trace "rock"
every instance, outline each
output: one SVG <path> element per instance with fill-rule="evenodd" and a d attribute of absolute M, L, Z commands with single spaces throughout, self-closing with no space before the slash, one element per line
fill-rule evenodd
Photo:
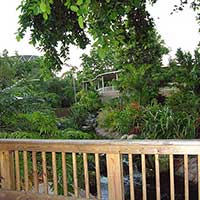
<path fill-rule="evenodd" d="M 94 114 L 89 114 L 87 118 L 85 120 L 81 129 L 85 131 L 89 131 L 94 130 L 95 127 L 97 126 L 96 117 Z"/>
<path fill-rule="evenodd" d="M 108 130 L 101 128 L 97 127 L 96 129 L 95 127 L 95 131 L 97 135 L 113 139 L 120 139 L 121 138 L 121 134 L 117 132 L 109 132 Z"/>
<path fill-rule="evenodd" d="M 120 139 L 122 139 L 123 140 L 128 138 L 128 135 L 127 134 L 123 135 Z"/>
<path fill-rule="evenodd" d="M 91 129 L 91 127 L 89 126 L 85 126 L 87 125 L 83 126 L 80 128 L 84 131 L 92 130 Z"/>
<path fill-rule="evenodd" d="M 86 194 L 85 190 L 81 189 L 79 191 L 79 195 L 78 195 L 81 199 L 84 198 L 85 198 Z M 96 199 L 96 197 L 91 194 L 89 195 L 89 199 Z M 70 196 L 72 196 L 73 199 L 78 199 L 73 195 L 75 194 L 70 193 L 69 192 Z"/>
<path fill-rule="evenodd" d="M 188 162 L 189 180 L 190 181 L 195 184 L 199 183 L 198 182 L 198 166 L 197 157 L 193 156 L 191 156 L 188 158 Z M 184 160 L 182 156 L 179 156 L 175 158 L 174 161 L 175 175 L 184 177 Z"/>
<path fill-rule="evenodd" d="M 134 134 L 132 134 L 128 136 L 127 139 L 129 140 L 134 138 L 138 136 Z"/>

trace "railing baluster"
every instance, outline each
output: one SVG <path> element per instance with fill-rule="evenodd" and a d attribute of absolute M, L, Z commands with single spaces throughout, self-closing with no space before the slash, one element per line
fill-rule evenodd
<path fill-rule="evenodd" d="M 108 186 L 109 200 L 124 200 L 123 183 L 122 169 L 121 154 L 112 154 L 110 153 L 106 155 L 107 164 L 108 182 Z"/>
<path fill-rule="evenodd" d="M 83 157 L 84 167 L 84 173 L 85 181 L 85 185 L 86 199 L 89 199 L 90 195 L 89 184 L 89 180 L 88 169 L 88 165 L 87 154 L 85 153 L 83 153 Z"/>
<path fill-rule="evenodd" d="M 135 199 L 134 188 L 134 177 L 133 172 L 134 174 L 133 169 L 133 161 L 132 154 L 129 154 L 129 169 L 130 183 L 130 199 L 133 200 Z"/>
<path fill-rule="evenodd" d="M 96 175 L 97 190 L 97 196 L 98 200 L 102 199 L 101 198 L 101 192 L 100 177 L 100 169 L 99 158 L 99 154 L 96 153 L 95 156 L 95 161 Z"/>
<path fill-rule="evenodd" d="M 24 169 L 24 173 L 25 187 L 25 191 L 28 191 L 29 189 L 29 184 L 28 169 L 28 164 L 27 155 L 27 151 L 23 151 L 23 155 Z"/>
<path fill-rule="evenodd" d="M 160 200 L 160 177 L 159 162 L 159 155 L 157 154 L 155 154 L 155 166 L 156 180 L 156 199 L 159 200 Z"/>
<path fill-rule="evenodd" d="M 198 200 L 200 200 L 200 154 L 198 154 Z"/>
<path fill-rule="evenodd" d="M 65 196 L 67 196 L 68 192 L 67 184 L 67 180 L 66 167 L 66 157 L 65 152 L 62 152 L 62 167 L 63 181 L 63 191 Z"/>
<path fill-rule="evenodd" d="M 52 152 L 52 161 L 53 175 L 53 180 L 54 190 L 54 194 L 57 195 L 58 193 L 58 187 L 57 183 L 58 181 L 57 174 L 57 170 L 56 157 L 56 153 L 54 152 Z"/>
<path fill-rule="evenodd" d="M 38 192 L 39 191 L 38 182 L 38 176 L 37 163 L 36 152 L 32 152 L 32 160 L 33 170 L 33 174 L 34 188 L 35 192 Z"/>
<path fill-rule="evenodd" d="M 175 200 L 176 193 L 177 193 L 175 185 L 175 155 L 180 156 L 183 163 L 181 170 L 183 170 L 184 176 L 184 190 L 183 199 L 188 200 L 198 193 L 198 199 L 200 200 L 200 143 L 198 140 L 192 141 L 131 141 L 100 141 L 99 143 L 90 141 L 41 141 L 35 140 L 31 141 L 27 140 L 0 140 L 0 172 L 1 190 L 18 190 L 16 191 L 10 191 L 20 195 L 20 192 L 28 191 L 36 193 L 32 196 L 35 196 L 39 189 L 43 189 L 46 194 L 48 194 L 49 185 L 48 178 L 48 173 L 53 174 L 53 181 L 50 179 L 54 186 L 54 193 L 58 196 L 58 181 L 62 177 L 58 177 L 58 172 L 62 171 L 63 191 L 65 197 L 60 197 L 65 199 L 69 192 L 67 186 L 72 189 L 71 181 L 72 181 L 74 194 L 72 198 L 78 199 L 80 194 L 79 182 L 78 175 L 84 175 L 78 172 L 79 166 L 79 160 L 83 161 L 84 167 L 85 186 L 86 198 L 90 198 L 90 175 L 88 169 L 89 155 L 91 154 L 95 156 L 97 191 L 97 198 L 101 199 L 100 174 L 100 162 L 99 153 L 102 152 L 106 155 L 106 161 L 108 181 L 109 200 L 123 200 L 124 196 L 123 185 L 124 185 L 123 168 L 121 161 L 124 155 L 128 156 L 130 181 L 130 198 L 135 200 L 137 195 L 134 186 L 134 177 L 135 173 L 133 163 L 134 165 L 134 154 L 139 156 L 141 167 L 142 177 L 142 199 L 147 200 L 150 194 L 147 190 L 147 176 L 146 159 L 150 156 L 155 156 L 155 166 L 156 196 L 157 200 L 161 200 L 161 180 L 162 180 L 160 167 L 161 155 L 169 155 L 170 200 Z M 198 174 L 196 177 L 198 180 L 198 192 L 193 194 L 190 190 L 189 173 L 191 167 L 195 167 L 191 163 L 190 156 L 194 156 L 197 158 L 198 168 Z M 67 164 L 73 169 L 73 178 L 67 182 L 67 169 Z M 39 185 L 39 170 L 42 166 L 43 180 L 43 184 Z M 58 170 L 58 165 L 61 161 L 61 154 L 62 156 L 62 169 Z M 52 164 L 49 164 L 49 159 L 52 155 Z M 69 154 L 70 161 L 68 164 L 68 155 Z M 33 188 L 29 184 L 33 182 Z M 48 197 L 48 195 L 43 194 L 42 196 Z M 43 161 L 39 165 L 39 160 Z M 32 168 L 32 171 L 30 175 L 30 168 Z M 58 162 L 58 153 L 59 155 L 59 162 Z M 33 181 L 29 180 L 33 177 Z M 81 159 L 83 154 L 83 160 Z"/>
<path fill-rule="evenodd" d="M 174 179 L 174 163 L 173 156 L 171 153 L 169 156 L 169 160 L 170 174 L 170 199 L 173 200 L 175 199 L 175 194 Z"/>
<path fill-rule="evenodd" d="M 78 192 L 78 185 L 77 170 L 77 164 L 76 157 L 76 153 L 73 152 L 72 155 L 73 168 L 73 172 L 74 186 L 74 191 L 75 197 L 79 198 L 78 197 L 79 195 Z"/>
<path fill-rule="evenodd" d="M 20 191 L 20 166 L 19 157 L 19 153 L 16 149 L 15 154 L 15 170 L 16 174 L 15 172 L 16 178 L 16 190 L 19 191 Z"/>
<path fill-rule="evenodd" d="M 48 183 L 47 174 L 46 159 L 46 152 L 42 152 L 42 166 L 43 174 L 42 172 L 43 177 L 44 191 L 45 194 L 48 194 Z"/>
<path fill-rule="evenodd" d="M 188 177 L 189 179 L 188 174 L 188 156 L 186 153 L 184 156 L 184 179 L 185 193 L 185 200 L 189 200 L 189 182 Z"/>
<path fill-rule="evenodd" d="M 141 158 L 142 170 L 142 192 L 143 196 L 142 194 L 143 200 L 147 200 L 147 196 L 146 183 L 146 167 L 145 154 L 141 154 Z"/>
<path fill-rule="evenodd" d="M 14 153 L 13 151 L 9 151 L 5 150 L 7 151 L 0 151 L 0 162 L 1 180 L 1 188 L 6 189 L 13 189 L 15 188 L 15 184 L 14 169 Z"/>

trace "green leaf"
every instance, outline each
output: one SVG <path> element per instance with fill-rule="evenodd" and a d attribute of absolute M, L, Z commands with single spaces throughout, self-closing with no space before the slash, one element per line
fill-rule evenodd
<path fill-rule="evenodd" d="M 41 1 L 40 4 L 40 8 L 42 12 L 46 12 L 47 7 L 44 1 Z"/>
<path fill-rule="evenodd" d="M 98 54 L 101 59 L 105 58 L 106 52 L 106 48 L 105 48 L 102 47 L 98 49 Z"/>
<path fill-rule="evenodd" d="M 83 4 L 83 0 L 77 0 L 77 3 L 75 3 L 79 6 Z"/>
<path fill-rule="evenodd" d="M 137 8 L 140 4 L 140 0 L 134 0 L 134 3 Z"/>
<path fill-rule="evenodd" d="M 16 36 L 16 40 L 19 42 L 21 39 L 22 38 L 18 35 Z"/>
<path fill-rule="evenodd" d="M 114 20 L 117 18 L 117 12 L 113 11 L 112 13 L 111 11 L 110 18 Z"/>
<path fill-rule="evenodd" d="M 78 23 L 81 29 L 82 28 L 83 30 L 84 27 L 83 22 L 83 18 L 84 17 L 80 16 L 78 18 Z"/>
<path fill-rule="evenodd" d="M 73 5 L 69 8 L 73 11 L 76 12 L 80 9 L 76 6 L 74 5 Z"/>
<path fill-rule="evenodd" d="M 85 3 L 87 6 L 91 3 L 91 0 L 86 0 Z"/>
<path fill-rule="evenodd" d="M 64 5 L 68 8 L 70 8 L 71 4 L 71 1 L 66 0 L 66 1 Z"/>
<path fill-rule="evenodd" d="M 48 18 L 48 17 L 47 13 L 43 13 L 43 17 L 46 21 Z"/>

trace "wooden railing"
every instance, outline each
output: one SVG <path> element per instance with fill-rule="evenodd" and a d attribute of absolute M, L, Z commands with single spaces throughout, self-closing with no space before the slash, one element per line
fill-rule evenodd
<path fill-rule="evenodd" d="M 174 200 L 176 195 L 174 165 L 176 156 L 183 158 L 183 173 L 184 199 L 188 200 L 190 195 L 189 164 L 189 160 L 191 156 L 196 158 L 198 165 L 197 182 L 200 183 L 200 145 L 200 141 L 196 140 L 185 140 L 181 141 L 171 140 L 157 140 L 151 141 L 147 140 L 139 141 L 133 141 L 99 140 L 95 141 L 89 140 L 70 140 L 66 141 L 62 140 L 0 140 L 0 177 L 1 181 L 0 188 L 0 199 L 21 199 L 19 200 L 27 199 L 31 200 L 40 199 L 58 199 L 62 200 L 66 199 L 101 199 L 101 170 L 100 157 L 106 156 L 106 165 L 108 181 L 108 196 L 109 200 L 121 200 L 125 199 L 124 184 L 124 178 L 125 170 L 123 166 L 124 162 L 128 163 L 128 167 L 127 172 L 130 184 L 129 189 L 130 194 L 126 199 L 139 199 L 136 195 L 136 190 L 134 181 L 135 173 L 135 164 L 140 165 L 142 187 L 141 188 L 141 199 L 146 200 L 154 193 L 148 192 L 147 175 L 147 168 L 149 157 L 154 162 L 153 172 L 155 179 L 155 199 L 160 200 L 162 195 L 161 186 L 161 159 L 164 155 L 169 167 L 169 199 Z M 196 190 L 198 199 L 200 199 L 200 184 Z M 95 166 L 92 170 L 90 166 L 91 162 Z M 93 186 L 97 192 L 91 192 Z M 91 182 L 95 183 L 91 187 Z"/>

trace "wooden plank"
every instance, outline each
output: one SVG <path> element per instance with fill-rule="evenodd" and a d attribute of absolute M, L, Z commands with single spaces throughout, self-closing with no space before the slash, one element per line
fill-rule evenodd
<path fill-rule="evenodd" d="M 122 154 L 161 154 L 165 155 L 174 154 L 181 155 L 186 154 L 195 155 L 200 154 L 200 140 L 156 140 L 148 141 L 150 140 L 132 141 L 121 141 L 117 140 L 110 141 L 100 140 L 96 141 L 92 140 L 86 141 L 84 140 L 80 141 L 64 140 L 66 141 L 58 140 L 12 140 L 0 139 L 0 150 L 23 150 L 27 151 L 48 152 L 50 148 L 53 152 L 75 152 L 80 153 L 78 152 L 85 153 L 116 153 L 120 152 Z"/>
<path fill-rule="evenodd" d="M 142 196 L 143 200 L 147 200 L 147 196 L 146 181 L 146 167 L 145 154 L 142 154 L 141 157 L 142 172 Z"/>
<path fill-rule="evenodd" d="M 64 152 L 62 152 L 62 168 L 63 182 L 63 191 L 65 196 L 67 196 L 68 193 L 67 180 L 66 165 L 66 156 Z"/>
<path fill-rule="evenodd" d="M 10 191 L 2 190 L 0 188 L 0 200 L 66 200 L 66 197 L 57 195 L 52 195 L 42 194 L 26 192 L 12 191 L 8 190 Z M 86 200 L 86 198 L 81 198 L 67 197 L 67 200 Z M 93 199 L 95 200 L 95 198 L 91 198 L 89 199 Z"/>
<path fill-rule="evenodd" d="M 185 154 L 184 157 L 184 184 L 185 188 L 184 186 L 185 190 L 185 200 L 189 200 L 189 179 L 188 174 L 189 176 L 188 171 L 188 155 Z"/>
<path fill-rule="evenodd" d="M 129 169 L 130 183 L 130 199 L 133 200 L 135 199 L 134 184 L 134 179 L 133 164 L 133 160 L 132 156 L 134 155 L 130 154 L 128 155 L 129 159 Z"/>
<path fill-rule="evenodd" d="M 97 199 L 100 200 L 101 198 L 101 192 L 100 177 L 100 167 L 99 158 L 99 154 L 96 153 L 95 156 L 95 161 L 96 175 L 97 190 Z"/>
<path fill-rule="evenodd" d="M 14 159 L 13 152 L 9 151 L 0 151 L 0 160 L 1 160 L 0 164 L 0 168 L 2 180 L 1 181 L 1 188 L 6 189 L 13 189 L 15 188 L 15 184 L 14 167 Z"/>
<path fill-rule="evenodd" d="M 156 199 L 159 200 L 161 199 L 160 192 L 160 177 L 159 162 L 159 156 L 157 153 L 155 156 L 155 168 L 156 182 Z"/>
<path fill-rule="evenodd" d="M 79 194 L 78 189 L 78 184 L 77 169 L 77 164 L 76 157 L 76 153 L 73 152 L 72 155 L 73 171 L 73 175 L 74 183 L 74 193 L 76 198 L 78 198 Z"/>
<path fill-rule="evenodd" d="M 58 193 L 58 187 L 57 182 L 58 184 L 57 172 L 57 168 L 56 157 L 56 153 L 54 152 L 52 152 L 52 163 L 53 175 L 53 179 L 54 193 L 56 196 Z"/>
<path fill-rule="evenodd" d="M 169 156 L 169 165 L 170 169 L 169 167 L 170 171 L 170 198 L 171 200 L 175 200 L 175 194 L 174 179 L 174 163 L 173 156 L 171 153 Z"/>
<path fill-rule="evenodd" d="M 36 152 L 32 152 L 32 160 L 33 174 L 32 173 L 33 177 L 34 187 L 34 191 L 37 192 L 39 191 L 38 176 L 37 161 Z"/>
<path fill-rule="evenodd" d="M 90 198 L 90 194 L 89 181 L 88 166 L 87 154 L 85 153 L 83 153 L 83 158 L 84 170 L 85 184 L 86 199 L 89 199 Z"/>
<path fill-rule="evenodd" d="M 24 170 L 24 177 L 25 191 L 27 192 L 29 189 L 29 183 L 28 168 L 28 162 L 27 155 L 27 151 L 23 151 L 23 156 Z"/>
<path fill-rule="evenodd" d="M 106 157 L 107 161 L 107 165 L 108 181 L 108 186 L 109 200 L 122 200 L 124 199 L 123 188 L 122 168 L 121 161 L 121 155 L 119 154 L 107 154 Z"/>
<path fill-rule="evenodd" d="M 48 182 L 47 173 L 46 158 L 46 153 L 44 152 L 42 152 L 42 169 L 43 173 L 42 171 L 43 178 L 44 190 L 45 194 L 48 194 Z"/>
<path fill-rule="evenodd" d="M 19 152 L 17 151 L 15 151 L 15 169 L 16 183 L 16 190 L 19 191 L 20 191 L 21 187 L 19 186 L 21 185 L 20 182 L 20 167 L 19 156 Z"/>

